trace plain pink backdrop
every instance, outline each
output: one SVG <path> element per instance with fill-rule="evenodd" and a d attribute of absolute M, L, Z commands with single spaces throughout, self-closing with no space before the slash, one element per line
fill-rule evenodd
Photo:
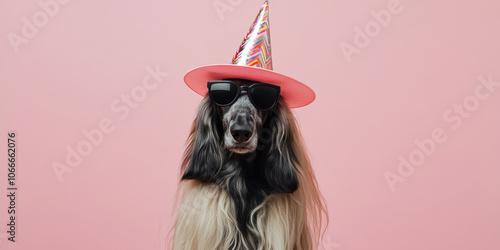
<path fill-rule="evenodd" d="M 324 242 L 324 249 L 357 250 L 477 249 L 500 250 L 500 87 L 494 85 L 489 92 L 478 78 L 500 83 L 500 3 L 494 0 L 458 1 L 447 0 L 301 1 L 270 0 L 270 16 L 274 69 L 308 84 L 317 94 L 316 102 L 295 110 L 321 189 L 327 200 L 331 220 Z M 184 144 L 200 98 L 183 83 L 184 73 L 193 67 L 216 63 L 229 63 L 263 1 L 222 0 L 66 1 L 51 6 L 48 14 L 37 1 L 0 1 L 0 153 L 0 228 L 0 249 L 165 249 L 163 239 L 173 220 L 173 204 Z M 16 244 L 7 240 L 7 135 L 8 131 L 17 131 L 17 226 Z M 87 139 L 81 132 L 96 129 L 103 118 L 111 122 L 114 129 L 59 181 L 53 168 L 56 161 L 64 165 L 68 147 L 74 149 Z M 165 72 L 157 86 L 146 92 L 139 92 L 148 67 Z M 428 142 L 436 128 L 447 137 L 425 156 L 414 140 Z M 132 93 L 147 93 L 126 113 L 121 97 Z M 22 35 L 25 18 L 32 21 L 34 16 L 40 29 L 29 37 Z M 375 16 L 396 6 L 397 11 L 377 25 Z M 418 166 L 401 168 L 399 156 L 416 162 Z M 454 105 L 464 105 L 470 109 L 466 114 L 456 114 Z M 356 53 L 346 57 L 341 48 L 354 45 Z M 400 182 L 389 186 L 386 175 L 398 176 Z M 355 39 L 367 26 L 372 37 Z M 16 45 L 10 41 L 16 35 L 26 40 Z M 215 6 L 226 9 L 219 13 Z"/>

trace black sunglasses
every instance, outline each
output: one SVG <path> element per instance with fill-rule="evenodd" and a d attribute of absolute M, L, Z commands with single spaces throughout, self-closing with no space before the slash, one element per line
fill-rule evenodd
<path fill-rule="evenodd" d="M 241 86 L 235 82 L 228 80 L 219 80 L 215 81 L 208 81 L 207 85 L 209 92 L 209 96 L 214 103 L 220 106 L 227 106 L 233 104 L 238 98 L 243 90 L 246 91 L 252 104 L 259 110 L 265 110 L 273 108 L 278 100 L 280 91 L 280 87 L 275 85 L 263 83 L 255 83 L 249 86 Z"/>

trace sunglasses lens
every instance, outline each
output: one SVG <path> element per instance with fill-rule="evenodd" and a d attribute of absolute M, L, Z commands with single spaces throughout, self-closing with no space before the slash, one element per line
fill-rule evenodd
<path fill-rule="evenodd" d="M 265 85 L 261 86 L 256 86 L 252 88 L 251 87 L 250 94 L 251 98 L 256 108 L 263 110 L 272 108 L 278 99 L 279 94 L 279 90 L 270 86 L 266 86 Z"/>
<path fill-rule="evenodd" d="M 233 84 L 225 82 L 221 83 L 213 83 L 210 87 L 210 97 L 212 101 L 219 105 L 227 105 L 231 103 L 236 97 L 238 93 L 238 87 Z"/>

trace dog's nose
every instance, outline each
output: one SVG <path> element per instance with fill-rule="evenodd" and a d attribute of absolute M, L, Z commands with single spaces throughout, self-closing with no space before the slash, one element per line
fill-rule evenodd
<path fill-rule="evenodd" d="M 239 142 L 244 142 L 249 140 L 252 135 L 252 128 L 250 125 L 246 125 L 234 124 L 231 128 L 231 134 L 236 141 Z"/>

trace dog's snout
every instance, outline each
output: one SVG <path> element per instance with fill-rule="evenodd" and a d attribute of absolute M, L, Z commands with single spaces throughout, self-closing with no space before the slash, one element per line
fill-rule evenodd
<path fill-rule="evenodd" d="M 247 141 L 251 138 L 252 134 L 252 128 L 250 125 L 246 124 L 244 125 L 236 124 L 231 127 L 231 134 L 236 141 L 239 142 L 243 142 Z"/>
<path fill-rule="evenodd" d="M 231 126 L 230 131 L 233 138 L 238 142 L 243 142 L 248 141 L 251 137 L 253 133 L 253 126 L 252 128 L 253 122 L 251 118 L 248 114 L 241 114 L 236 116 L 234 120 L 234 124 Z"/>

